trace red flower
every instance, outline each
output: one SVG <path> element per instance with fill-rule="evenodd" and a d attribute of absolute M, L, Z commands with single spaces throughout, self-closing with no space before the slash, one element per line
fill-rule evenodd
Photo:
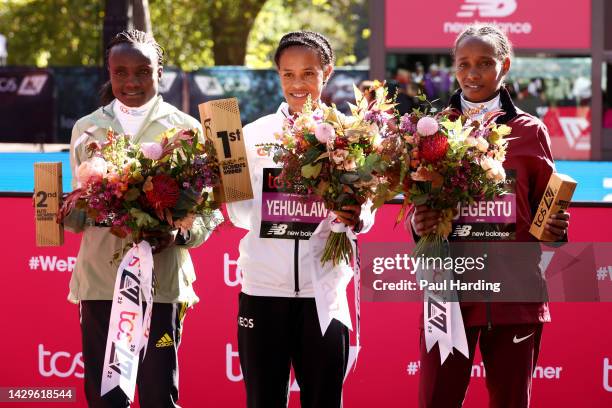
<path fill-rule="evenodd" d="M 344 138 L 340 137 L 337 137 L 334 141 L 334 148 L 337 149 L 346 149 L 348 146 L 348 140 Z"/>
<path fill-rule="evenodd" d="M 171 208 L 175 206 L 179 197 L 179 187 L 176 181 L 171 177 L 164 174 L 153 176 L 151 180 L 153 186 L 152 190 L 146 191 L 146 196 L 148 201 L 157 212 L 167 208 Z"/>
<path fill-rule="evenodd" d="M 438 132 L 438 133 L 428 137 L 422 137 L 420 141 L 419 148 L 421 153 L 421 157 L 431 163 L 435 163 L 441 159 L 445 156 L 449 146 L 446 136 Z"/>

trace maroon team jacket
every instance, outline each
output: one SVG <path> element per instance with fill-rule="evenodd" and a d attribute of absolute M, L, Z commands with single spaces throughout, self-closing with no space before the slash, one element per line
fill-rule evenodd
<path fill-rule="evenodd" d="M 504 166 L 507 173 L 513 172 L 515 176 L 516 210 L 515 241 L 524 242 L 538 242 L 528 231 L 551 174 L 555 169 L 550 146 L 550 140 L 546 127 L 540 120 L 516 107 L 507 91 L 502 87 L 500 94 L 502 109 L 505 113 L 495 121 L 499 124 L 506 124 L 512 128 Z M 550 322 L 548 303 L 543 301 L 531 302 L 484 302 L 460 302 L 465 327 Z M 514 271 L 530 278 L 525 280 L 526 285 L 537 285 L 539 281 L 545 291 L 545 282 L 541 277 L 539 268 L 540 252 L 535 245 L 532 253 L 527 255 L 523 252 L 519 255 L 502 254 L 501 258 L 493 259 L 490 267 L 492 276 L 496 273 L 496 261 L 498 271 L 502 264 L 506 271 Z M 461 112 L 460 90 L 451 97 L 450 105 Z"/>

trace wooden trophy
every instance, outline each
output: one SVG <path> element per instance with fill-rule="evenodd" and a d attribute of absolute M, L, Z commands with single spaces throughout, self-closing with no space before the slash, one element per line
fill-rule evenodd
<path fill-rule="evenodd" d="M 61 246 L 64 242 L 64 225 L 57 222 L 58 212 L 61 204 L 62 188 L 62 162 L 39 162 L 34 164 L 34 175 L 35 179 L 34 194 L 34 198 L 36 229 L 36 246 Z"/>
<path fill-rule="evenodd" d="M 217 156 L 220 168 L 221 184 L 220 189 L 214 191 L 216 200 L 220 202 L 232 202 L 252 199 L 253 195 L 241 122 L 237 98 L 229 98 L 210 101 L 199 105 L 199 110 L 205 137 L 213 143 Z"/>

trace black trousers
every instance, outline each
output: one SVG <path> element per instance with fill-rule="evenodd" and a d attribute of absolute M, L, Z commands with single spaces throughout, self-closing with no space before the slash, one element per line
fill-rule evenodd
<path fill-rule="evenodd" d="M 466 334 L 470 356 L 467 358 L 455 350 L 441 366 L 437 343 L 428 354 L 426 348 L 423 329 L 421 332 L 420 357 L 419 408 L 446 408 L 462 406 L 470 380 L 475 349 L 478 341 L 486 374 L 486 384 L 489 394 L 489 408 L 529 408 L 531 393 L 532 377 L 539 355 L 543 324 L 537 324 L 526 324 L 493 326 L 491 330 L 484 327 L 466 327 Z"/>
<path fill-rule="evenodd" d="M 342 386 L 347 367 L 349 351 L 349 329 L 334 318 L 323 337 L 319 324 L 314 298 L 292 298 L 251 296 L 241 293 L 239 299 L 238 334 L 239 356 L 246 389 L 248 408 L 275 408 L 286 407 L 288 403 L 290 368 L 292 364 L 300 390 L 301 406 L 305 408 L 337 408 L 342 406 Z"/>
<path fill-rule="evenodd" d="M 179 375 L 178 370 L 178 348 L 180 343 L 183 320 L 186 310 L 186 304 L 182 303 L 169 304 L 163 303 L 154 303 L 150 329 L 149 341 L 145 359 L 138 365 L 137 384 L 140 407 L 145 408 L 171 408 L 178 407 L 177 402 L 179 397 L 178 386 Z M 104 300 L 81 301 L 81 322 L 83 358 L 85 369 L 84 378 L 86 399 L 90 407 L 118 408 L 129 407 L 129 402 L 126 396 L 118 387 L 112 390 L 103 397 L 100 397 L 102 372 L 103 368 L 106 342 L 112 302 Z"/>

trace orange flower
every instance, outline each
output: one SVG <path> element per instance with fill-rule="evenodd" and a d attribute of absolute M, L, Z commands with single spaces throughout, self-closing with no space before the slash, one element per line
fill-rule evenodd
<path fill-rule="evenodd" d="M 411 173 L 411 178 L 415 181 L 428 181 L 432 182 L 432 187 L 435 188 L 441 187 L 443 183 L 443 178 L 441 174 L 435 171 L 431 171 L 424 167 L 420 167 L 417 171 Z"/>

